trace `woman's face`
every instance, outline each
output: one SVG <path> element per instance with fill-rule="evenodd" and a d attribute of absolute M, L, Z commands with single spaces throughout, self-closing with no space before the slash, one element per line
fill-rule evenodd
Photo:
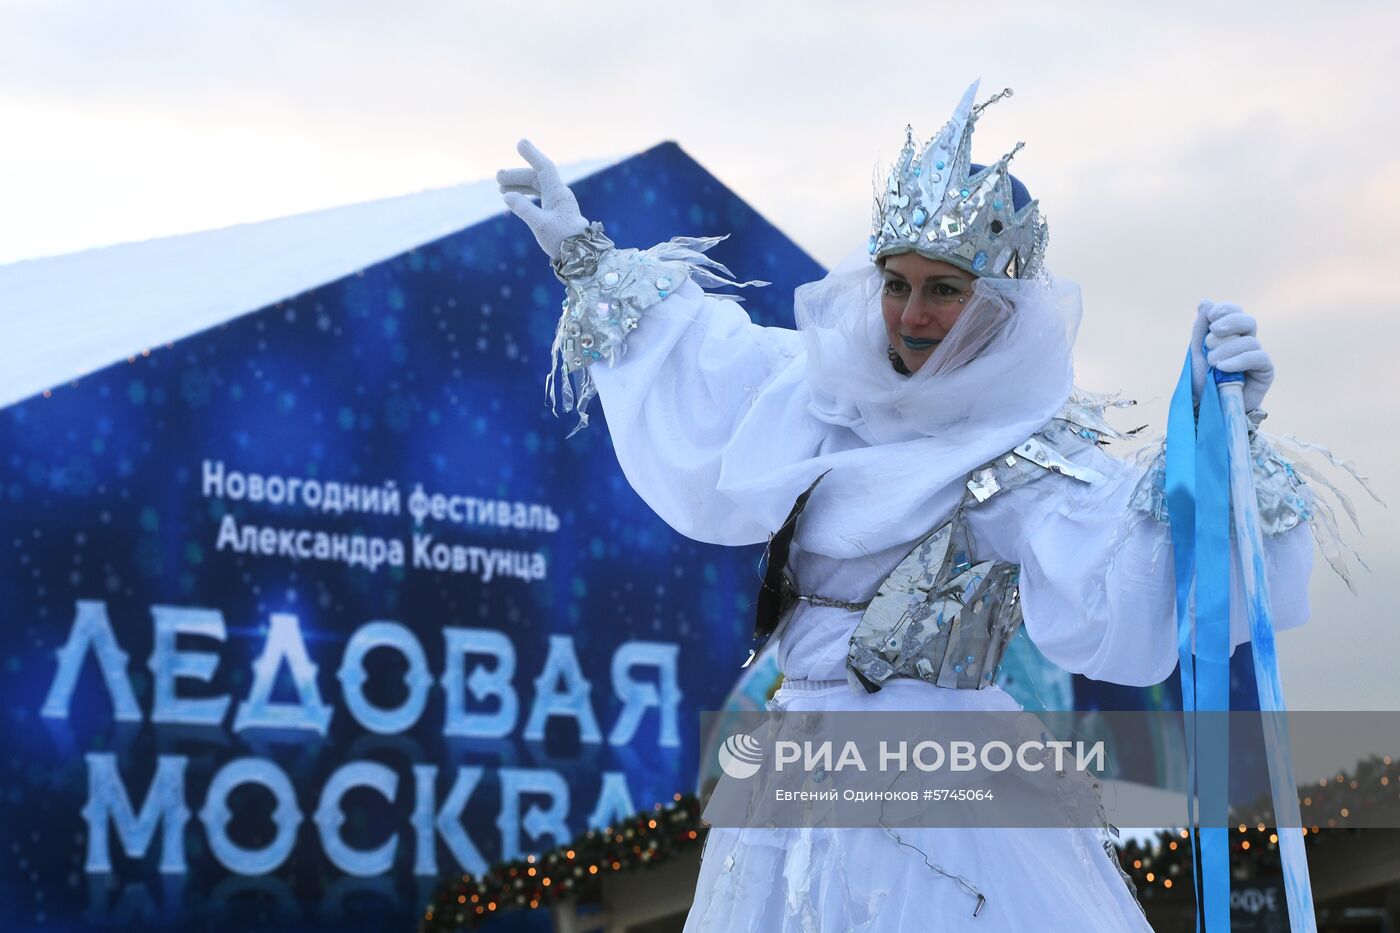
<path fill-rule="evenodd" d="M 910 373 L 917 372 L 952 328 L 970 296 L 976 276 L 948 263 L 929 259 L 912 251 L 886 257 L 883 263 L 882 313 L 890 342 Z"/>

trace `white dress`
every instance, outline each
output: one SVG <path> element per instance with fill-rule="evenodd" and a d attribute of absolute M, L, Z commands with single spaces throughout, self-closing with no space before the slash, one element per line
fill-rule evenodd
<path fill-rule="evenodd" d="M 884 335 L 866 322 L 846 329 L 847 343 L 824 339 L 812 303 L 832 296 L 798 291 L 798 323 L 812 332 L 754 325 L 740 305 L 687 282 L 646 308 L 616 361 L 589 367 L 620 465 L 635 491 L 677 532 L 700 541 L 736 545 L 765 542 L 815 475 L 836 465 L 803 512 L 789 564 L 805 592 L 851 601 L 867 600 L 915 542 L 950 515 L 970 469 L 1016 446 L 1064 402 L 1054 366 L 1037 375 L 1026 362 L 1024 383 L 1046 387 L 1043 398 L 994 400 L 1007 417 L 977 420 L 977 405 L 1002 384 L 984 381 L 975 399 L 915 405 L 913 418 L 880 419 L 908 401 L 871 389 L 854 408 L 829 397 L 863 378 L 885 380 Z M 710 829 L 686 931 L 849 931 L 1061 929 L 1115 931 L 1150 929 L 1101 829 L 901 829 L 902 845 L 882 829 Z M 1019 562 L 1025 628 L 1045 657 L 1071 671 L 1122 684 L 1149 686 L 1170 677 L 1177 660 L 1169 528 L 1132 504 L 1149 464 L 1124 462 L 1090 443 L 1077 457 L 1106 478 L 1090 485 L 1053 473 L 968 509 L 978 557 Z M 874 694 L 849 685 L 844 662 L 861 612 L 801 603 L 783 619 L 775 648 L 784 680 L 770 710 L 1015 710 L 1020 706 L 995 684 L 979 690 L 942 688 L 915 678 L 895 678 Z M 1305 622 L 1312 539 L 1299 528 L 1270 536 L 1266 548 L 1276 627 L 1283 630 Z M 876 369 L 851 376 L 832 355 L 868 353 Z M 850 260 L 832 272 L 863 281 L 861 303 L 869 304 L 870 273 Z M 943 424 L 920 421 L 923 411 L 962 406 L 963 413 Z M 922 386 L 929 398 L 968 390 L 954 379 Z M 1246 620 L 1231 619 L 1234 644 L 1248 640 Z M 976 917 L 977 896 L 949 876 L 962 876 L 986 898 Z M 613 269 L 646 259 L 630 251 Z"/>

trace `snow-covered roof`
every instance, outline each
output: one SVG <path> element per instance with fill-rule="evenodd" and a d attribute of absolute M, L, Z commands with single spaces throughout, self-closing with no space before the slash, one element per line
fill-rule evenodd
<path fill-rule="evenodd" d="M 0 408 L 150 348 L 186 337 L 481 222 L 505 210 L 493 179 L 204 232 L 173 236 L 0 265 Z M 626 155 L 559 166 L 562 179 L 569 184 L 625 160 Z"/>

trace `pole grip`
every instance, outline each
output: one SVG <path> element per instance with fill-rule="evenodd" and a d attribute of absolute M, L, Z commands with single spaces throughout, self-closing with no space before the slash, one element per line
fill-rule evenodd
<path fill-rule="evenodd" d="M 1291 933 L 1317 933 L 1314 904 L 1304 842 L 1282 684 L 1278 667 L 1267 575 L 1243 399 L 1243 374 L 1215 372 L 1229 450 L 1231 511 L 1243 593 L 1250 625 L 1252 648 L 1281 861 Z"/>

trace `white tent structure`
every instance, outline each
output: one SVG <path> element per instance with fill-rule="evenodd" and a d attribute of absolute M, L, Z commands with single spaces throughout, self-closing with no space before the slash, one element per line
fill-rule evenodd
<path fill-rule="evenodd" d="M 129 243 L 0 266 L 0 408 L 149 349 L 189 336 L 486 220 L 505 210 L 494 178 L 467 184 L 214 230 Z M 623 161 L 629 155 L 590 160 L 560 167 L 561 178 L 569 184 Z"/>

